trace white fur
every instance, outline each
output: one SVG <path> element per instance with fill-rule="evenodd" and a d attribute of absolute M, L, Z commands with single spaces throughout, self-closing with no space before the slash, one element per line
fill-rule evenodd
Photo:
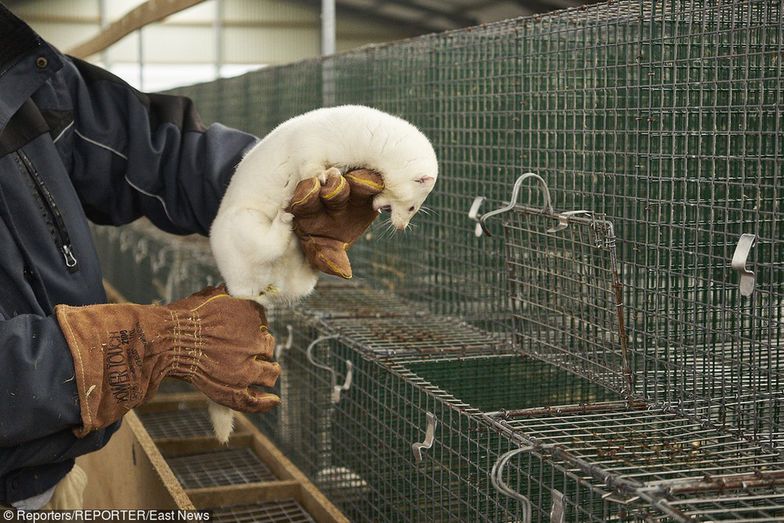
<path fill-rule="evenodd" d="M 210 232 L 211 248 L 230 295 L 255 300 L 266 306 L 278 301 L 291 302 L 309 294 L 316 284 L 318 273 L 310 267 L 292 231 L 292 216 L 285 212 L 297 184 L 308 177 L 321 176 L 332 167 L 344 173 L 353 168 L 367 168 L 379 172 L 384 179 L 385 190 L 374 198 L 374 208 L 391 207 L 391 223 L 398 229 L 404 229 L 432 189 L 438 174 L 437 159 L 430 142 L 416 127 L 401 119 L 378 110 L 362 106 L 342 106 L 315 110 L 293 118 L 279 125 L 254 147 L 239 164 L 222 201 Z M 225 426 L 219 432 L 226 433 Z"/>
<path fill-rule="evenodd" d="M 215 435 L 218 441 L 223 444 L 227 444 L 230 436 L 234 428 L 234 414 L 231 409 L 210 401 L 208 404 L 208 411 Z"/>

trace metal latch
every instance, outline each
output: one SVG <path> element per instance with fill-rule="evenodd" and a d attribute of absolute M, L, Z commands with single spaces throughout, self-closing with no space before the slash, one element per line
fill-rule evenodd
<path fill-rule="evenodd" d="M 306 351 L 306 355 L 309 362 L 316 367 L 329 371 L 331 375 L 331 402 L 336 404 L 340 401 L 342 392 L 350 390 L 353 374 L 353 363 L 349 360 L 345 360 L 346 366 L 346 376 L 342 385 L 337 384 L 338 375 L 336 370 L 327 365 L 316 362 L 312 353 L 316 345 L 324 341 L 340 338 L 338 335 L 321 336 L 313 341 L 308 347 Z"/>
<path fill-rule="evenodd" d="M 543 178 L 536 174 L 529 172 L 520 176 L 515 182 L 509 204 L 504 207 L 494 210 L 482 215 L 479 214 L 479 210 L 482 204 L 486 199 L 482 196 L 477 196 L 474 200 L 468 214 L 469 218 L 477 222 L 475 229 L 475 236 L 480 237 L 483 233 L 489 236 L 493 236 L 485 222 L 490 218 L 497 215 L 505 213 L 513 209 L 517 204 L 518 196 L 522 185 L 525 180 L 529 178 L 533 178 L 539 183 L 544 199 L 544 204 L 541 211 L 545 214 L 554 214 L 550 193 L 546 183 Z"/>
<path fill-rule="evenodd" d="M 427 423 L 426 427 L 425 438 L 423 442 L 416 442 L 411 445 L 412 451 L 414 455 L 415 462 L 417 465 L 421 463 L 423 458 L 422 449 L 430 449 L 434 443 L 435 435 L 435 431 L 437 424 L 437 419 L 433 413 L 428 412 L 426 413 L 427 419 Z"/>
<path fill-rule="evenodd" d="M 746 267 L 751 248 L 756 244 L 757 236 L 754 234 L 745 233 L 741 235 L 732 258 L 731 267 L 740 274 L 740 292 L 742 296 L 750 296 L 754 291 L 756 278 L 755 273 Z"/>

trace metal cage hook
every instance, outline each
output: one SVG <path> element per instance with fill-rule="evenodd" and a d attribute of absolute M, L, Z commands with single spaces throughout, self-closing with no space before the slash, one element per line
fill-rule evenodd
<path fill-rule="evenodd" d="M 492 468 L 490 475 L 491 483 L 497 491 L 520 502 L 523 507 L 523 523 L 531 523 L 532 509 L 530 500 L 518 492 L 510 488 L 503 479 L 503 470 L 509 460 L 514 456 L 521 453 L 534 451 L 534 447 L 530 446 L 525 446 L 507 452 L 500 456 Z"/>
<path fill-rule="evenodd" d="M 523 183 L 527 178 L 533 178 L 538 181 L 544 198 L 544 204 L 541 210 L 545 213 L 553 214 L 554 212 L 549 189 L 544 179 L 531 171 L 522 175 L 515 181 L 512 192 L 509 204 L 501 208 L 494 210 L 482 215 L 479 214 L 479 210 L 486 197 L 480 196 L 476 197 L 473 202 L 468 214 L 469 218 L 477 222 L 475 230 L 475 236 L 480 237 L 483 233 L 491 237 L 492 235 L 485 222 L 491 217 L 505 213 L 513 209 L 518 203 L 518 196 Z"/>
<path fill-rule="evenodd" d="M 427 412 L 426 414 L 427 418 L 427 422 L 425 436 L 423 442 L 416 442 L 411 445 L 412 451 L 413 452 L 416 465 L 418 465 L 422 462 L 423 458 L 422 450 L 431 448 L 434 442 L 435 436 L 435 430 L 437 426 L 437 419 L 433 413 Z"/>
<path fill-rule="evenodd" d="M 285 342 L 283 343 L 276 344 L 275 349 L 274 355 L 276 361 L 279 361 L 282 354 L 284 350 L 288 350 L 292 347 L 293 343 L 293 329 L 292 325 L 288 324 L 286 325 L 287 333 L 287 337 Z"/>
<path fill-rule="evenodd" d="M 330 335 L 326 336 L 321 336 L 309 344 L 306 351 L 306 356 L 309 362 L 316 367 L 331 372 L 331 388 L 332 386 L 331 402 L 335 404 L 339 402 L 341 398 L 341 392 L 350 390 L 353 376 L 353 363 L 349 360 L 345 360 L 346 364 L 346 376 L 343 385 L 337 385 L 338 374 L 335 369 L 327 365 L 316 362 L 312 353 L 316 345 L 324 341 L 339 338 L 339 335 Z"/>
<path fill-rule="evenodd" d="M 755 273 L 747 268 L 746 265 L 751 249 L 755 246 L 757 239 L 756 234 L 744 233 L 740 237 L 732 258 L 731 267 L 740 274 L 740 281 L 739 285 L 741 295 L 747 297 L 753 294 L 755 287 L 756 277 Z"/>

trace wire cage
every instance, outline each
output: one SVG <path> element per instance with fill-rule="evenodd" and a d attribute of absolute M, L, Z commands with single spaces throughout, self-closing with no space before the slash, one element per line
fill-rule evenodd
<path fill-rule="evenodd" d="M 781 207 L 784 68 L 784 7 L 779 0 L 621 0 L 371 47 L 176 90 L 194 98 L 206 121 L 219 121 L 263 135 L 288 118 L 323 105 L 362 103 L 408 118 L 432 140 L 442 173 L 415 230 L 390 238 L 376 225 L 350 251 L 357 283 L 323 280 L 315 294 L 294 308 L 269 311 L 284 372 L 278 384 L 282 406 L 255 420 L 352 519 L 371 521 L 779 521 L 784 519 L 782 494 L 784 289 L 784 218 Z M 174 242 L 142 223 L 120 229 L 96 228 L 97 243 L 110 281 L 135 301 L 170 300 L 219 280 L 205 244 L 188 239 Z M 514 182 L 526 171 L 536 174 L 516 187 Z"/>

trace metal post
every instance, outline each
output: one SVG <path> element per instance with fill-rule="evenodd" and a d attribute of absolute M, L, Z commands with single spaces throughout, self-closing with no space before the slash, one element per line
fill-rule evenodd
<path fill-rule="evenodd" d="M 143 36 L 143 29 L 140 27 L 138 30 L 138 54 L 139 76 L 139 90 L 144 92 L 144 59 Z"/>
<path fill-rule="evenodd" d="M 335 6 L 335 0 L 322 0 L 321 52 L 322 56 L 329 56 L 335 54 L 336 25 Z M 322 106 L 327 107 L 335 105 L 336 95 L 335 91 L 334 66 L 332 58 L 325 58 L 322 62 Z"/>
<path fill-rule="evenodd" d="M 221 69 L 223 62 L 223 4 L 222 0 L 215 0 L 215 15 L 213 24 L 214 34 L 215 56 L 215 67 L 214 76 L 216 80 L 221 77 Z"/>
<path fill-rule="evenodd" d="M 108 24 L 108 0 L 98 0 L 99 21 L 101 30 L 105 30 L 105 29 Z M 109 70 L 111 68 L 108 47 L 101 52 L 101 60 L 105 69 Z"/>
<path fill-rule="evenodd" d="M 321 55 L 330 55 L 335 53 L 336 27 L 335 0 L 322 0 L 321 31 Z"/>

